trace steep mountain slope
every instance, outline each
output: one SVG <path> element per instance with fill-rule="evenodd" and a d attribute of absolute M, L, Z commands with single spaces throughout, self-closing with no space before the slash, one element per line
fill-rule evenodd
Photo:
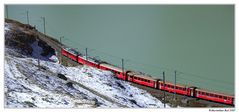
<path fill-rule="evenodd" d="M 9 108 L 22 107 L 54 108 L 123 108 L 127 107 L 132 108 L 160 108 L 164 105 L 158 100 L 145 91 L 132 86 L 127 82 L 117 79 L 110 71 L 104 71 L 86 66 L 68 67 L 58 64 L 58 61 L 52 61 L 52 57 L 56 60 L 58 60 L 54 54 L 55 54 L 48 45 L 43 45 L 38 43 L 45 43 L 38 39 L 36 39 L 37 35 L 30 37 L 24 33 L 29 31 L 22 31 L 22 29 L 27 30 L 18 26 L 9 23 L 5 23 L 5 37 L 6 41 L 5 54 L 4 75 L 4 79 L 5 107 Z M 17 29 L 25 36 L 15 37 L 19 35 L 13 33 Z M 24 37 L 29 38 L 36 38 L 29 42 L 22 41 Z M 40 59 L 40 67 L 38 64 L 38 59 Z M 51 52 L 46 52 L 47 49 Z"/>

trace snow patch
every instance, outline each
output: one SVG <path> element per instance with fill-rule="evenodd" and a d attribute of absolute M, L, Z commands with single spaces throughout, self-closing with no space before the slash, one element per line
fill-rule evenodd
<path fill-rule="evenodd" d="M 5 58 L 5 64 L 4 68 L 5 79 L 4 83 L 5 83 L 4 89 L 5 95 L 5 107 L 10 108 L 22 107 L 53 108 L 121 108 L 125 107 L 134 108 L 163 108 L 162 102 L 152 96 L 146 91 L 132 86 L 129 82 L 123 81 L 115 77 L 111 72 L 98 69 L 86 66 L 80 67 L 66 67 L 57 63 L 53 63 L 49 61 L 41 61 L 41 67 L 39 70 L 37 59 L 26 57 L 16 57 L 14 53 L 11 49 L 5 49 L 6 53 Z M 33 56 L 41 58 L 45 58 L 40 56 L 38 52 L 42 50 L 35 41 L 32 45 L 34 49 Z M 58 77 L 58 73 L 63 75 L 68 79 L 64 80 Z M 168 109 L 169 107 L 167 104 L 166 106 Z M 84 87 L 80 86 L 83 85 Z"/>

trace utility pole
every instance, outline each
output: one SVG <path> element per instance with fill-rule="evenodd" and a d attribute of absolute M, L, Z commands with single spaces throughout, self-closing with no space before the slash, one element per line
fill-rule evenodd
<path fill-rule="evenodd" d="M 27 24 L 29 24 L 29 11 L 25 12 L 27 13 Z"/>
<path fill-rule="evenodd" d="M 5 5 L 6 7 L 5 6 L 6 10 L 6 16 L 8 20 L 8 5 Z"/>
<path fill-rule="evenodd" d="M 175 77 L 174 88 L 174 100 L 176 100 L 176 70 L 173 72 L 175 73 Z"/>
<path fill-rule="evenodd" d="M 60 38 L 60 46 L 61 46 L 60 50 L 61 48 L 60 53 L 61 51 L 60 56 L 60 62 L 62 63 L 63 58 L 62 57 L 62 44 L 63 46 L 61 39 L 62 38 L 64 38 L 64 36 L 63 36 L 61 37 Z"/>
<path fill-rule="evenodd" d="M 124 75 L 124 59 L 122 59 L 122 70 L 123 74 L 122 74 L 124 78 L 125 73 Z M 125 78 L 125 80 L 126 80 L 126 79 Z"/>
<path fill-rule="evenodd" d="M 43 20 L 44 33 L 44 35 L 46 35 L 46 31 L 45 22 L 45 17 L 41 17 Z"/>
<path fill-rule="evenodd" d="M 86 60 L 88 60 L 88 53 L 87 55 L 88 48 L 85 49 L 86 55 Z"/>
<path fill-rule="evenodd" d="M 165 102 L 166 104 L 165 91 L 165 72 L 163 72 L 163 79 L 164 91 L 164 109 L 166 107 Z"/>
<path fill-rule="evenodd" d="M 40 70 L 40 61 L 38 57 L 37 61 L 38 63 L 38 70 Z M 39 42 L 38 38 L 37 41 L 38 42 Z"/>
<path fill-rule="evenodd" d="M 60 38 L 60 43 L 62 46 L 62 38 L 64 38 L 64 36 L 63 36 L 61 37 Z"/>

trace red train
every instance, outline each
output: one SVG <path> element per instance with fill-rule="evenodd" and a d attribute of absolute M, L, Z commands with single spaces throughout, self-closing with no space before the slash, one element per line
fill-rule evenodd
<path fill-rule="evenodd" d="M 108 70 L 112 72 L 120 79 L 131 82 L 146 86 L 153 88 L 162 90 L 170 92 L 175 92 L 178 94 L 184 95 L 188 96 L 202 99 L 212 101 L 230 105 L 234 105 L 234 96 L 222 94 L 221 93 L 211 92 L 207 90 L 200 89 L 196 87 L 193 87 L 185 85 L 181 85 L 177 84 L 174 90 L 174 84 L 167 82 L 165 82 L 165 85 L 161 79 L 154 79 L 154 78 L 143 75 L 138 75 L 140 74 L 133 71 L 128 71 L 126 70 L 123 74 L 123 72 L 122 68 L 114 66 L 104 62 L 90 58 L 87 58 L 80 54 L 76 51 L 74 49 L 68 48 L 62 48 L 61 52 L 62 54 L 63 55 L 79 63 L 93 67 L 104 70 Z"/>

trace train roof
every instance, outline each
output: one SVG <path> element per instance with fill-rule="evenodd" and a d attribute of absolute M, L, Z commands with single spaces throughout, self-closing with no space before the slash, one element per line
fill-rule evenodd
<path fill-rule="evenodd" d="M 184 84 L 178 83 L 176 83 L 176 85 L 184 88 L 188 88 L 192 87 L 192 86 Z M 175 84 L 167 81 L 165 81 L 165 85 L 166 84 L 174 85 Z M 160 81 L 163 82 L 163 80 Z"/>
<path fill-rule="evenodd" d="M 106 63 L 102 63 L 102 64 L 99 65 L 102 66 L 103 66 L 111 69 L 119 72 L 123 72 L 122 69 L 122 68 L 114 66 L 115 65 L 111 65 Z"/>
<path fill-rule="evenodd" d="M 224 96 L 229 96 L 234 98 L 234 95 L 231 95 L 227 94 L 214 91 L 211 91 L 206 89 L 200 88 L 195 89 L 203 92 L 211 93 Z"/>
<path fill-rule="evenodd" d="M 88 56 L 87 61 L 98 64 L 100 61 L 96 59 L 89 57 Z M 79 57 L 83 59 L 86 60 L 86 56 L 81 56 L 79 54 L 78 58 Z"/>
<path fill-rule="evenodd" d="M 142 78 L 152 80 L 156 80 L 154 81 L 158 80 L 158 79 L 145 75 L 132 71 L 131 71 L 126 74 L 131 75 L 132 75 Z"/>
<path fill-rule="evenodd" d="M 79 53 L 79 52 L 72 48 L 64 47 L 62 48 L 70 53 L 75 54 L 73 55 L 78 55 Z"/>

